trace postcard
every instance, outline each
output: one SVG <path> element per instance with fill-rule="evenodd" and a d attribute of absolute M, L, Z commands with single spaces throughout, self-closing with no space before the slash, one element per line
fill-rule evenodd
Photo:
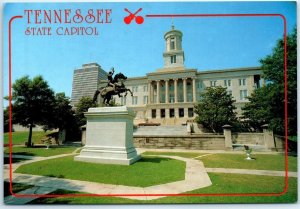
<path fill-rule="evenodd" d="M 52 2 L 34 3 L 16 2 L 3 4 L 3 43 L 4 187 L 4 205 L 50 204 L 138 204 L 267 203 L 297 203 L 297 42 L 296 1 L 208 2 L 195 1 L 139 2 L 108 2 Z"/>

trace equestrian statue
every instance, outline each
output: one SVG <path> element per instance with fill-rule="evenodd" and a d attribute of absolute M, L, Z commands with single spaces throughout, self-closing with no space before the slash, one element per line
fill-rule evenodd
<path fill-rule="evenodd" d="M 108 80 L 107 86 L 106 87 L 102 87 L 98 90 L 96 90 L 93 99 L 93 103 L 96 103 L 99 93 L 103 99 L 103 104 L 106 106 L 111 106 L 110 101 L 114 95 L 118 95 L 119 97 L 123 97 L 122 93 L 125 93 L 124 97 L 126 97 L 128 92 L 128 90 L 131 94 L 132 97 L 133 95 L 133 94 L 130 89 L 126 88 L 124 84 L 124 82 L 127 78 L 126 76 L 121 73 L 116 74 L 113 78 L 114 71 L 114 67 L 113 69 L 112 67 L 107 76 Z"/>

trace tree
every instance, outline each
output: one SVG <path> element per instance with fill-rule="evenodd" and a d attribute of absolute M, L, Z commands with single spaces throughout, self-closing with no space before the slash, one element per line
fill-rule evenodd
<path fill-rule="evenodd" d="M 84 115 L 84 112 L 87 112 L 89 108 L 93 107 L 97 107 L 96 106 L 95 102 L 94 104 L 92 98 L 88 97 L 82 97 L 79 101 L 77 105 L 75 105 L 76 109 L 75 114 L 77 121 L 78 125 L 81 126 L 85 125 L 86 123 L 86 119 Z"/>
<path fill-rule="evenodd" d="M 8 106 L 7 108 L 3 110 L 4 122 L 3 120 L 4 124 L 3 122 L 4 127 L 2 128 L 4 128 L 4 132 L 8 132 L 9 130 L 9 115 Z"/>
<path fill-rule="evenodd" d="M 249 102 L 250 103 L 246 103 L 244 107 L 242 107 L 243 113 L 241 114 L 243 114 L 242 118 L 244 119 L 244 122 L 246 122 L 254 129 L 258 131 L 262 131 L 262 125 L 269 123 L 272 116 L 270 115 L 272 106 L 271 108 L 269 101 L 270 101 L 270 95 L 267 93 L 270 91 L 269 86 L 264 86 L 264 87 L 256 89 L 255 90 L 249 98 L 248 96 Z"/>
<path fill-rule="evenodd" d="M 280 134 L 284 134 L 284 63 L 284 40 L 280 39 L 277 43 L 272 53 L 260 61 L 262 65 L 261 67 L 263 71 L 263 76 L 267 81 L 267 87 L 263 90 L 257 90 L 249 97 L 250 103 L 254 103 L 246 106 L 244 117 L 248 117 L 250 109 L 253 114 L 257 115 L 262 111 L 259 107 L 263 108 L 267 107 L 265 116 L 261 115 L 261 120 L 264 120 L 275 133 Z M 293 32 L 286 37 L 287 49 L 287 83 L 288 87 L 287 91 L 288 97 L 288 131 L 289 135 L 297 135 L 297 32 L 295 27 Z M 252 124 L 257 122 L 255 117 L 250 117 L 249 120 Z M 257 98 L 263 97 L 265 93 L 265 100 Z"/>
<path fill-rule="evenodd" d="M 25 76 L 16 80 L 12 87 L 13 91 L 12 95 L 12 99 L 14 102 L 12 106 L 12 110 L 14 122 L 20 124 L 24 126 L 29 127 L 29 133 L 27 145 L 29 148 L 32 144 L 32 128 L 36 125 L 47 125 L 49 119 L 53 114 L 53 108 L 54 94 L 53 90 L 49 88 L 48 83 L 40 76 L 35 76 L 32 80 L 27 76 Z"/>
<path fill-rule="evenodd" d="M 64 93 L 57 93 L 55 96 L 55 98 L 52 105 L 53 113 L 52 117 L 50 118 L 49 119 L 49 123 L 44 127 L 47 129 L 53 129 L 58 128 L 60 131 L 68 127 L 69 123 L 74 119 L 72 119 L 74 116 L 74 110 L 73 112 L 72 107 L 70 104 L 70 99 L 64 95 L 66 94 Z"/>
<path fill-rule="evenodd" d="M 65 93 L 57 93 L 53 102 L 52 107 L 53 111 L 53 115 L 49 118 L 49 120 L 48 124 L 44 126 L 44 129 L 49 130 L 58 128 L 60 132 L 64 130 L 66 130 L 66 132 L 70 132 L 74 131 L 74 127 L 76 127 L 76 120 L 74 115 L 75 113 L 72 108 L 69 97 L 65 97 Z"/>
<path fill-rule="evenodd" d="M 204 92 L 201 95 L 202 99 L 199 102 L 195 107 L 195 113 L 197 114 L 196 121 L 201 124 L 206 128 L 211 131 L 215 133 L 222 132 L 222 126 L 226 124 L 233 125 L 237 122 L 236 113 L 233 111 L 237 108 L 232 104 L 235 102 L 232 98 L 227 92 L 225 88 L 220 86 L 216 87 L 210 87 L 206 88 Z"/>

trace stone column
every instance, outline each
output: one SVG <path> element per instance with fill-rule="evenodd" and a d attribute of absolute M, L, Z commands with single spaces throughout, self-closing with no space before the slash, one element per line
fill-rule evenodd
<path fill-rule="evenodd" d="M 170 109 L 166 108 L 168 109 L 165 109 L 165 118 L 170 118 Z"/>
<path fill-rule="evenodd" d="M 272 150 L 276 150 L 276 146 L 274 140 L 273 131 L 272 131 L 268 129 L 268 125 L 266 124 L 262 126 L 264 135 L 264 138 L 265 144 L 267 148 Z"/>
<path fill-rule="evenodd" d="M 183 78 L 183 92 L 184 102 L 187 102 L 187 78 Z"/>
<path fill-rule="evenodd" d="M 178 101 L 178 89 L 177 85 L 178 81 L 177 79 L 174 79 L 174 103 L 177 103 Z"/>
<path fill-rule="evenodd" d="M 179 109 L 178 108 L 174 108 L 174 114 L 175 118 L 179 118 Z"/>
<path fill-rule="evenodd" d="M 228 125 L 226 125 L 222 126 L 222 127 L 224 131 L 225 141 L 225 149 L 228 150 L 232 150 L 233 146 L 232 148 L 232 141 L 231 130 L 232 126 Z"/>
<path fill-rule="evenodd" d="M 157 82 L 156 80 L 157 86 L 157 96 L 156 94 L 157 98 L 156 103 L 160 103 L 160 84 L 159 86 L 160 82 L 159 79 Z"/>
<path fill-rule="evenodd" d="M 166 80 L 165 83 L 166 87 L 165 92 L 166 90 L 165 95 L 165 103 L 169 103 L 169 80 Z"/>
<path fill-rule="evenodd" d="M 148 121 L 150 119 L 152 119 L 152 109 L 148 109 L 147 112 L 147 117 Z"/>
<path fill-rule="evenodd" d="M 192 78 L 192 83 L 193 97 L 193 102 L 196 102 L 197 98 L 196 97 L 196 78 Z"/>
<path fill-rule="evenodd" d="M 152 85 L 151 87 L 151 81 L 148 81 L 148 96 L 149 100 L 148 103 L 152 103 L 152 87 L 151 89 Z"/>
<path fill-rule="evenodd" d="M 187 118 L 188 118 L 188 108 L 184 108 L 184 117 Z"/>
<path fill-rule="evenodd" d="M 159 119 L 161 118 L 161 110 L 160 109 L 156 109 L 156 118 L 160 118 Z"/>

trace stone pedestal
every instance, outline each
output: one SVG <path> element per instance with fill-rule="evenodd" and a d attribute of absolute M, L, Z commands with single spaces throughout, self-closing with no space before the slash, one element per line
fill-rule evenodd
<path fill-rule="evenodd" d="M 120 107 L 110 107 L 90 108 L 87 113 L 84 114 L 87 119 L 86 134 L 86 143 L 79 156 L 76 156 L 74 159 L 78 161 L 93 162 L 97 163 L 129 165 L 135 162 L 141 158 L 137 153 L 133 145 L 133 123 L 134 115 L 133 111 L 124 106 Z"/>
<path fill-rule="evenodd" d="M 268 130 L 268 127 L 270 127 L 266 124 L 262 126 L 264 135 L 265 144 L 267 148 L 272 150 L 276 150 L 276 147 L 273 134 L 273 131 Z"/>
<path fill-rule="evenodd" d="M 233 149 L 232 144 L 231 130 L 232 126 L 228 125 L 223 125 L 225 126 L 222 126 L 224 132 L 225 140 L 225 149 L 227 150 L 231 150 Z"/>

